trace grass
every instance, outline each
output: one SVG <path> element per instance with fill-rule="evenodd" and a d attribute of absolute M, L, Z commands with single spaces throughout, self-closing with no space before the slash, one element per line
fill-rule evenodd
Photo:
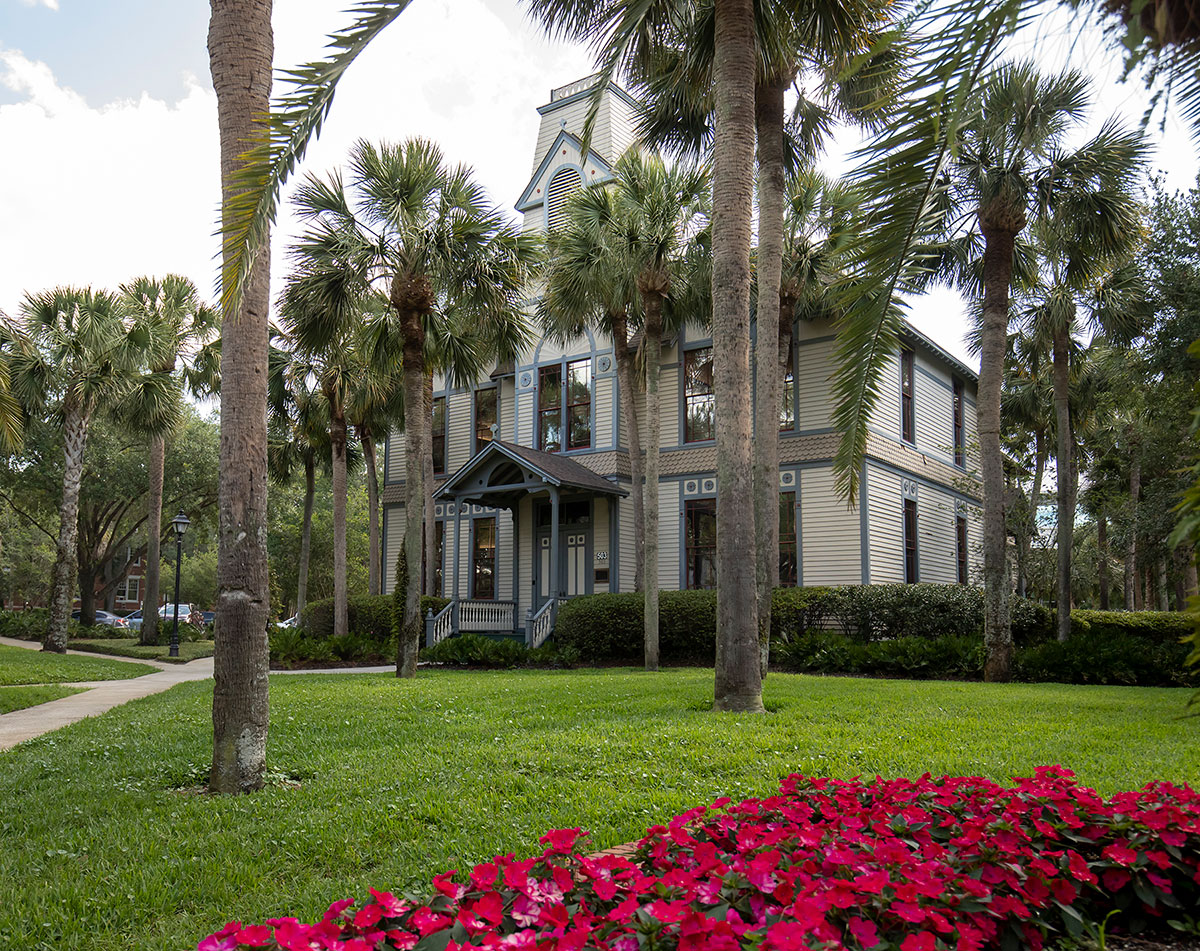
<path fill-rule="evenodd" d="M 12 686 L 0 687 L 0 715 L 35 706 L 81 692 L 81 689 L 65 687 L 60 685 L 38 685 L 34 686 Z"/>
<path fill-rule="evenodd" d="M 597 849 L 635 839 L 648 825 L 723 794 L 739 798 L 773 792 L 779 777 L 793 771 L 844 777 L 856 775 L 982 774 L 1000 780 L 1060 761 L 1106 794 L 1157 779 L 1200 781 L 1197 722 L 1179 719 L 1189 690 L 1049 685 L 1000 685 L 771 676 L 764 692 L 770 716 L 711 715 L 712 670 L 673 670 L 652 675 L 622 669 L 574 672 L 425 672 L 409 683 L 387 675 L 293 675 L 272 677 L 270 765 L 301 780 L 299 788 L 274 787 L 249 797 L 214 798 L 173 788 L 201 783 L 210 755 L 211 684 L 190 682 L 0 754 L 0 948 L 180 951 L 232 918 L 254 921 L 285 913 L 317 918 L 334 898 L 365 894 L 368 886 L 427 891 L 431 875 L 509 851 L 527 855 L 547 828 L 583 826 Z"/>
<path fill-rule="evenodd" d="M 74 649 L 102 654 L 155 660 L 173 663 L 183 663 L 200 658 L 213 656 L 214 649 L 212 640 L 198 641 L 180 641 L 179 646 L 179 658 L 168 657 L 169 644 L 147 646 L 139 644 L 137 637 L 127 638 L 79 639 L 70 641 L 70 647 Z"/>
<path fill-rule="evenodd" d="M 142 664 L 73 655 L 62 655 L 0 644 L 0 686 L 81 682 L 90 681 L 127 679 L 154 672 L 155 668 Z"/>

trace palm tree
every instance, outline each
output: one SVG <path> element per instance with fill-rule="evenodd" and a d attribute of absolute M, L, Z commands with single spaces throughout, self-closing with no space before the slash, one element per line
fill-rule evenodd
<path fill-rule="evenodd" d="M 140 644 L 157 644 L 160 567 L 159 547 L 162 527 L 163 476 L 166 440 L 177 424 L 182 380 L 176 377 L 177 365 L 193 346 L 206 344 L 218 324 L 215 312 L 202 304 L 195 284 L 176 274 L 160 279 L 141 277 L 120 287 L 121 303 L 144 350 L 146 370 L 126 399 L 123 417 L 131 421 L 149 441 L 148 471 L 150 484 L 148 503 L 146 567 Z M 189 372 L 188 380 L 194 392 L 207 390 L 207 382 Z"/>
<path fill-rule="evenodd" d="M 28 295 L 21 305 L 26 324 L 10 360 L 13 390 L 26 408 L 41 410 L 49 408 L 62 420 L 64 455 L 63 489 L 51 596 L 49 625 L 42 649 L 64 654 L 67 644 L 67 628 L 75 585 L 80 484 L 89 426 L 97 409 L 127 386 L 132 362 L 118 299 L 107 291 L 62 287 L 36 295 Z"/>
<path fill-rule="evenodd" d="M 1010 315 L 1010 288 L 1027 261 L 1018 239 L 1032 218 L 1036 228 L 1065 228 L 1068 221 L 1075 221 L 1074 245 L 1094 256 L 1110 255 L 1122 225 L 1129 223 L 1131 204 L 1119 194 L 1131 173 L 1130 163 L 1142 151 L 1141 138 L 1110 125 L 1076 151 L 1063 152 L 1063 141 L 1088 108 L 1087 82 L 1072 70 L 1055 77 L 1042 77 L 1031 63 L 1012 63 L 999 68 L 985 80 L 970 107 L 955 159 L 943 184 L 943 208 L 952 236 L 949 258 L 957 264 L 953 278 L 963 289 L 982 295 L 979 342 L 981 365 L 977 407 L 983 498 L 986 680 L 1008 680 L 1013 649 L 1009 621 L 1004 462 L 1001 445 L 1001 394 Z"/>
<path fill-rule="evenodd" d="M 266 418 L 268 362 L 269 254 L 248 254 L 238 240 L 238 208 L 255 207 L 258 190 L 271 193 L 269 212 L 255 218 L 248 231 L 260 247 L 268 244 L 277 181 L 258 177 L 244 156 L 261 138 L 260 117 L 270 114 L 273 51 L 272 0 L 212 0 L 209 39 L 210 68 L 218 105 L 222 192 L 222 363 L 217 626 L 221 633 L 214 650 L 213 767 L 208 788 L 215 793 L 247 792 L 260 788 L 264 780 L 268 723 L 268 620 L 270 605 L 267 552 L 267 443 Z"/>
<path fill-rule="evenodd" d="M 301 207 L 312 222 L 310 247 L 315 267 L 335 268 L 347 277 L 342 291 L 350 299 L 363 297 L 374 280 L 386 281 L 391 311 L 372 329 L 374 355 L 384 361 L 401 358 L 404 407 L 422 407 L 427 376 L 426 339 L 439 336 L 447 314 L 471 315 L 478 323 L 511 328 L 499 357 L 511 358 L 528 337 L 521 305 L 535 259 L 536 240 L 515 231 L 490 204 L 466 167 L 447 168 L 439 148 L 416 138 L 401 145 L 356 143 L 350 155 L 350 189 L 336 173 L 325 180 L 309 177 L 296 196 Z M 423 412 L 405 414 L 406 454 L 406 521 L 401 572 L 406 594 L 398 649 L 397 676 L 414 676 L 422 621 L 419 608 L 423 502 L 426 490 L 423 465 L 426 423 Z M 331 340 L 338 320 L 319 321 L 320 313 L 333 314 L 327 303 L 308 309 L 314 316 L 310 345 Z"/>

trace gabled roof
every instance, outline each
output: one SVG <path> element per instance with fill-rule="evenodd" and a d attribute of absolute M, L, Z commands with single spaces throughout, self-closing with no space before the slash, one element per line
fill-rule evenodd
<path fill-rule="evenodd" d="M 577 489 L 587 492 L 623 496 L 629 493 L 572 458 L 494 439 L 471 460 L 449 477 L 435 493 L 436 498 L 459 497 L 501 507 L 510 507 L 521 497 L 546 486 Z"/>
<path fill-rule="evenodd" d="M 516 211 L 525 212 L 543 203 L 545 199 L 544 195 L 535 195 L 535 189 L 553 160 L 559 153 L 563 143 L 571 144 L 582 156 L 582 140 L 573 134 L 562 129 L 545 155 L 516 204 Z M 611 179 L 612 165 L 598 153 L 589 149 L 586 158 L 600 170 L 601 174 L 594 182 L 602 182 Z"/>

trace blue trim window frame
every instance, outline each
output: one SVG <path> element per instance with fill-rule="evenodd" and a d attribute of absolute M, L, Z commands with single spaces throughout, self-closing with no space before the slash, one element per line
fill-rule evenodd
<path fill-rule="evenodd" d="M 780 432 L 793 432 L 796 427 L 796 387 L 793 369 L 790 360 L 782 380 L 782 400 L 780 410 Z"/>
<path fill-rule="evenodd" d="M 953 447 L 954 465 L 960 468 L 965 468 L 965 418 L 964 385 L 962 380 L 958 377 L 952 377 L 952 403 Z"/>
<path fill-rule="evenodd" d="M 470 597 L 475 600 L 497 600 L 497 571 L 498 519 L 496 515 L 472 517 L 470 529 Z M 490 526 L 481 532 L 481 527 Z"/>
<path fill-rule="evenodd" d="M 903 442 L 915 445 L 915 376 L 914 371 L 915 355 L 913 350 L 905 348 L 901 350 L 900 386 L 901 408 L 901 438 Z"/>
<path fill-rule="evenodd" d="M 798 584 L 799 572 L 797 528 L 796 490 L 788 490 L 780 493 L 778 538 L 779 544 L 779 585 L 783 587 L 794 587 Z"/>
<path fill-rule="evenodd" d="M 915 583 L 919 580 L 918 534 L 918 517 L 917 500 L 912 498 L 904 498 L 903 503 L 904 582 Z"/>
<path fill-rule="evenodd" d="M 965 586 L 968 582 L 968 546 L 967 519 L 962 515 L 956 515 L 955 523 L 956 531 L 956 551 L 957 583 Z"/>
<path fill-rule="evenodd" d="M 446 472 L 447 418 L 447 399 L 445 395 L 433 398 L 431 418 L 431 434 L 434 476 L 444 476 Z"/>
<path fill-rule="evenodd" d="M 715 498 L 685 499 L 683 512 L 684 556 L 684 588 L 689 589 L 710 589 L 716 587 L 716 510 L 717 502 Z"/>
<path fill-rule="evenodd" d="M 681 402 L 683 443 L 702 443 L 715 441 L 715 397 L 713 389 L 713 347 L 709 344 L 684 350 L 682 356 L 681 388 L 682 392 Z"/>
<path fill-rule="evenodd" d="M 498 431 L 499 421 L 499 388 L 495 385 L 475 389 L 473 394 L 472 409 L 473 455 L 478 454 L 492 441 Z"/>
<path fill-rule="evenodd" d="M 592 357 L 587 356 L 574 359 L 566 357 L 552 364 L 541 365 L 538 369 L 538 382 L 536 424 L 537 448 L 546 452 L 562 452 L 586 451 L 592 448 L 594 431 Z"/>

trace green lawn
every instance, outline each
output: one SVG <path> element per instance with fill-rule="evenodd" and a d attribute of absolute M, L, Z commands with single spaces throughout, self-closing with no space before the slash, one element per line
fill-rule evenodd
<path fill-rule="evenodd" d="M 56 700 L 82 691 L 81 689 L 65 687 L 60 685 L 40 685 L 36 686 L 8 686 L 0 687 L 0 714 L 8 713 Z"/>
<path fill-rule="evenodd" d="M 73 649 L 111 655 L 143 659 L 150 659 L 174 663 L 183 663 L 200 658 L 213 656 L 214 646 L 211 640 L 179 643 L 179 658 L 168 657 L 169 644 L 150 646 L 139 645 L 137 637 L 129 638 L 77 639 L 71 641 L 69 646 Z"/>
<path fill-rule="evenodd" d="M 0 686 L 62 683 L 107 680 L 127 679 L 154 672 L 155 668 L 143 664 L 74 655 L 59 655 L 25 648 L 0 645 Z"/>
<path fill-rule="evenodd" d="M 332 899 L 365 894 L 367 886 L 425 889 L 432 874 L 508 851 L 529 854 L 546 828 L 578 825 L 593 831 L 596 849 L 635 839 L 646 826 L 720 795 L 742 797 L 773 792 L 780 776 L 792 771 L 828 775 L 983 774 L 1000 780 L 1060 761 L 1107 794 L 1157 778 L 1200 782 L 1200 723 L 1179 719 L 1189 690 L 888 681 L 771 675 L 765 693 L 769 716 L 711 715 L 712 671 L 673 670 L 658 674 L 604 670 L 571 672 L 424 672 L 412 683 L 384 675 L 295 675 L 272 677 L 271 766 L 302 778 L 300 788 L 275 788 L 247 797 L 216 799 L 170 788 L 196 782 L 210 755 L 211 683 L 183 684 L 0 755 L 0 947 L 181 951 L 229 919 L 259 920 L 276 915 L 318 916 Z"/>

